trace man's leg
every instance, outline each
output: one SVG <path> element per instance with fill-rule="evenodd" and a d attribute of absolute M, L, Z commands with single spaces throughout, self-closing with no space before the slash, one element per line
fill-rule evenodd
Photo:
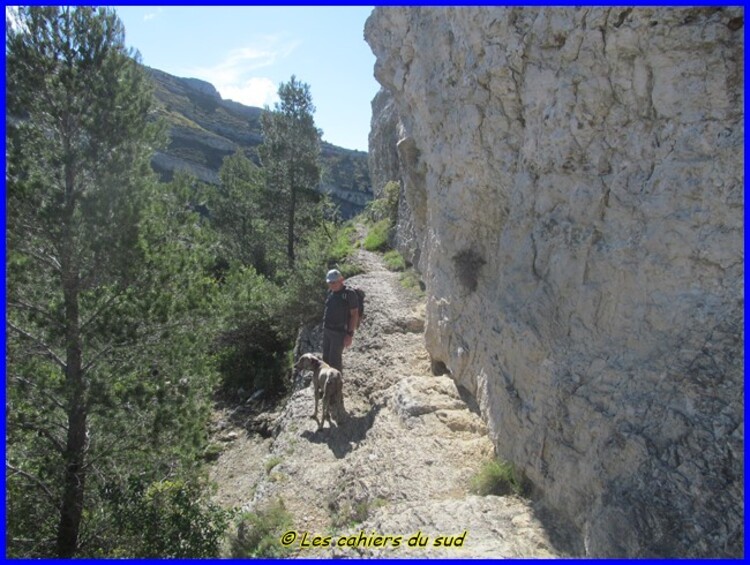
<path fill-rule="evenodd" d="M 342 332 L 336 332 L 329 330 L 324 330 L 323 341 L 323 361 L 342 372 L 342 355 L 344 347 L 344 338 L 345 334 Z"/>
<path fill-rule="evenodd" d="M 332 342 L 331 332 L 325 328 L 323 332 L 322 355 L 323 361 L 330 365 Z"/>

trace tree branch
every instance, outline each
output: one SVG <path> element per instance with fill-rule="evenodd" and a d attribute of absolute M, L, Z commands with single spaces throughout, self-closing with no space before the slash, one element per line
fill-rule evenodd
<path fill-rule="evenodd" d="M 59 365 L 64 370 L 68 369 L 66 363 L 40 339 L 21 329 L 16 326 L 10 321 L 6 321 L 7 325 L 14 331 L 23 337 L 32 341 L 38 345 L 46 354 L 49 357 Z"/>
<path fill-rule="evenodd" d="M 6 469 L 27 479 L 41 489 L 55 508 L 59 508 L 59 502 L 56 496 L 52 492 L 39 478 L 13 466 L 8 462 L 6 460 Z"/>
<path fill-rule="evenodd" d="M 88 373 L 99 361 L 102 358 L 114 349 L 114 346 L 110 343 L 100 350 L 94 355 L 90 357 L 92 358 L 83 366 L 83 372 Z"/>
<path fill-rule="evenodd" d="M 10 378 L 20 382 L 36 389 L 40 392 L 40 394 L 49 400 L 57 407 L 62 410 L 66 410 L 66 406 L 61 402 L 54 396 L 46 391 L 41 387 L 37 384 L 30 380 L 18 375 L 14 375 Z"/>
<path fill-rule="evenodd" d="M 43 437 L 51 442 L 55 450 L 62 454 L 65 452 L 65 447 L 58 438 L 57 438 L 48 430 L 39 426 L 28 423 L 18 423 L 19 427 L 22 429 L 32 431 Z"/>
<path fill-rule="evenodd" d="M 59 274 L 61 271 L 61 265 L 59 260 L 53 255 L 38 246 L 33 245 L 33 241 L 29 241 L 33 236 L 40 237 L 46 237 L 54 244 L 54 236 L 50 234 L 45 234 L 41 236 L 33 232 L 39 231 L 34 227 L 25 225 L 21 227 L 30 232 L 28 240 L 19 239 L 18 242 L 18 252 L 26 255 L 49 268 L 54 272 Z"/>
<path fill-rule="evenodd" d="M 53 270 L 54 272 L 59 273 L 61 272 L 61 266 L 59 261 L 54 256 L 48 255 L 44 255 L 27 249 L 26 253 L 37 260 Z"/>
<path fill-rule="evenodd" d="M 9 300 L 7 304 L 8 306 L 31 311 L 35 312 L 41 315 L 42 317 L 53 325 L 59 327 L 63 326 L 50 315 L 48 311 L 46 311 L 39 307 L 21 300 Z"/>
<path fill-rule="evenodd" d="M 107 299 L 104 303 L 81 324 L 80 329 L 83 334 L 87 327 L 96 320 L 102 312 L 103 312 L 116 300 L 122 296 L 122 292 L 115 294 Z"/>

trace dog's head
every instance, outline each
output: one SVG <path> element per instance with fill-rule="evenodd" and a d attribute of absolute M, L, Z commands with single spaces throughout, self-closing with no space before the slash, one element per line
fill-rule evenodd
<path fill-rule="evenodd" d="M 310 353 L 302 355 L 294 366 L 294 371 L 297 372 L 305 370 L 309 370 L 314 371 L 320 368 L 321 361 L 318 357 Z"/>

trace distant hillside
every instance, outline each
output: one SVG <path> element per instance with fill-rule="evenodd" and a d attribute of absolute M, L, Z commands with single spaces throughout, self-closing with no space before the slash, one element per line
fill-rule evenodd
<path fill-rule="evenodd" d="M 170 142 L 166 150 L 155 154 L 152 165 L 164 180 L 170 180 L 176 170 L 188 171 L 203 182 L 218 184 L 218 172 L 224 158 L 241 148 L 250 159 L 258 163 L 257 148 L 262 142 L 260 119 L 262 109 L 223 99 L 212 84 L 197 79 L 176 77 L 155 69 L 146 68 L 154 80 L 158 111 L 170 125 Z M 367 153 L 338 147 L 324 142 L 322 146 L 323 176 L 320 189 L 331 197 L 345 219 L 359 213 L 372 198 L 367 161 Z"/>

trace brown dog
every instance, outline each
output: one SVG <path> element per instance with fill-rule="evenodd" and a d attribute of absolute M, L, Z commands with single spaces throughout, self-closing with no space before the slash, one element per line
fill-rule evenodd
<path fill-rule="evenodd" d="M 301 356 L 294 367 L 294 371 L 310 370 L 314 373 L 312 379 L 315 404 L 314 414 L 310 416 L 318 422 L 318 429 L 322 429 L 326 418 L 331 426 L 331 412 L 338 426 L 345 412 L 343 402 L 343 378 L 341 372 L 330 366 L 315 355 L 308 353 Z M 322 419 L 318 421 L 318 399 L 322 398 Z"/>

